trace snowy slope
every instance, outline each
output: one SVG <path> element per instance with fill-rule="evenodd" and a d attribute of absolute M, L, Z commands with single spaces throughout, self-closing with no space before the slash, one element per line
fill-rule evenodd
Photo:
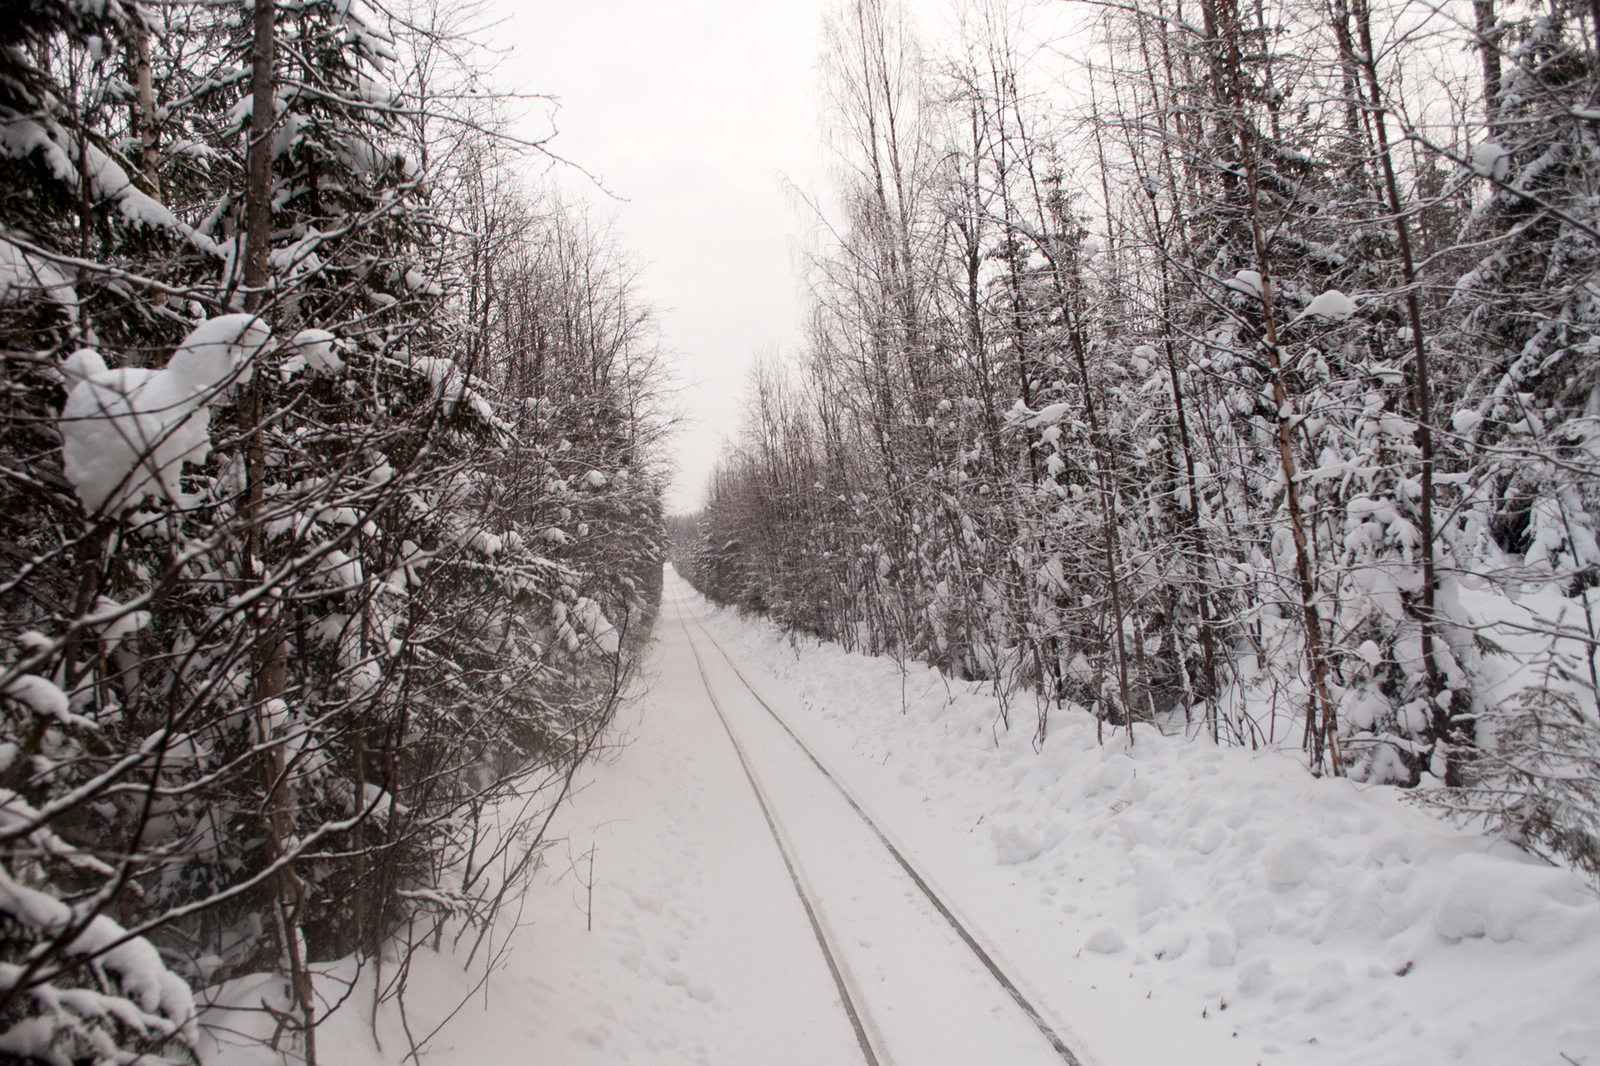
<path fill-rule="evenodd" d="M 1293 748 L 1285 753 L 1222 749 L 1140 729 L 1131 747 L 1119 732 L 1100 745 L 1087 715 L 1055 714 L 1042 753 L 1032 749 L 1033 707 L 1013 705 L 1009 732 L 983 686 L 947 682 L 932 670 L 848 654 L 834 646 L 797 642 L 761 623 L 709 609 L 708 627 L 747 667 L 746 673 L 917 855 L 1087 1043 L 1092 1059 L 1102 1063 L 1200 1062 L 1360 1063 L 1600 1063 L 1600 906 L 1581 878 L 1530 859 L 1509 845 L 1453 828 L 1403 802 L 1398 790 L 1309 777 Z"/>

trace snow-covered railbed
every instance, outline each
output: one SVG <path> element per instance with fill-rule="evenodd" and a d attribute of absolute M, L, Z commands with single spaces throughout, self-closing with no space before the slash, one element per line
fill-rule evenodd
<path fill-rule="evenodd" d="M 1033 706 L 1013 704 L 1009 731 L 986 687 L 945 681 L 935 672 L 790 638 L 757 621 L 704 607 L 704 622 L 762 694 L 833 769 L 1078 1038 L 1086 1061 L 1134 1066 L 1157 1062 L 1250 1063 L 1600 1063 L 1600 905 L 1581 878 L 1534 861 L 1508 844 L 1449 826 L 1404 802 L 1397 790 L 1308 776 L 1295 748 L 1282 752 L 1222 749 L 1141 728 L 1130 748 L 1121 734 L 1100 745 L 1089 717 L 1057 712 L 1042 750 L 1035 751 Z"/>
<path fill-rule="evenodd" d="M 671 601 L 708 629 L 759 693 L 842 782 L 1088 1066 L 1545 1064 L 1600 1066 L 1600 909 L 1582 879 L 1531 860 L 1510 845 L 1453 828 L 1403 802 L 1395 789 L 1310 778 L 1298 754 L 1221 749 L 1141 729 L 1131 750 L 1120 735 L 1098 745 L 1091 718 L 1057 713 L 1041 751 L 1034 750 L 1032 706 L 1013 704 L 1009 732 L 983 686 L 948 684 L 934 672 L 791 639 L 763 623 L 712 608 L 670 576 L 649 691 L 620 711 L 616 749 L 584 773 L 514 927 L 506 922 L 491 939 L 498 967 L 481 989 L 485 955 L 420 952 L 412 961 L 406 1020 L 418 1038 L 460 1007 L 423 1053 L 422 1066 L 480 1066 L 507 1063 L 835 1066 L 864 1058 L 781 855 L 714 709 Z M 964 1063 L 1060 1062 L 873 840 L 752 699 L 717 651 L 702 651 L 710 681 L 746 746 L 890 1063 L 936 1063 L 931 1043 L 965 1047 Z M 378 1011 L 374 1050 L 368 982 L 318 1033 L 324 1063 L 399 1066 L 409 1047 L 393 1002 Z M 213 1011 L 205 1017 L 207 1066 L 267 1066 L 282 1059 L 261 1045 L 232 1046 L 231 1028 L 270 1037 L 271 1018 Z M 319 986 L 331 1002 L 343 993 L 344 964 Z M 271 990 L 264 982 L 230 998 L 252 1007 Z M 903 964 L 922 968 L 912 990 L 895 971 Z"/>
<path fill-rule="evenodd" d="M 691 647 L 709 695 L 739 749 L 751 781 L 797 869 L 797 887 L 818 916 L 820 948 L 835 960 L 852 1012 L 861 1022 L 862 1059 L 880 1063 L 957 1064 L 993 1061 L 1016 1066 L 1078 1064 L 1078 1060 L 1002 970 L 998 982 L 992 954 L 976 943 L 937 897 L 914 878 L 901 857 L 889 849 L 867 814 L 853 807 L 833 781 L 759 701 L 734 666 L 696 622 L 685 617 L 684 589 L 679 587 L 671 605 Z"/>

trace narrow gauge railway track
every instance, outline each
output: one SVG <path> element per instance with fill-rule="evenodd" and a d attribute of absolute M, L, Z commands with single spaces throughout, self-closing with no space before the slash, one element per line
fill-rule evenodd
<path fill-rule="evenodd" d="M 988 974 L 1067 1066 L 1082 1066 L 1081 1062 L 1035 1006 L 909 860 L 826 765 L 751 684 L 722 645 L 695 619 L 695 629 L 721 656 L 741 684 L 837 792 Z M 890 1056 L 875 1047 L 870 1031 L 869 1015 L 852 991 L 841 952 L 829 934 L 781 830 L 771 800 L 716 693 L 681 603 L 674 605 L 708 696 L 736 753 L 800 899 L 865 1059 L 869 1066 L 878 1066 Z"/>

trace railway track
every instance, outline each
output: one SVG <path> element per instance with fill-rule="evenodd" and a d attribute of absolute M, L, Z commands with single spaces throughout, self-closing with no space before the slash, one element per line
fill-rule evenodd
<path fill-rule="evenodd" d="M 713 647 L 740 686 L 838 798 L 912 887 L 897 894 L 915 903 L 919 896 L 928 919 L 946 928 L 972 965 L 960 979 L 969 990 L 980 980 L 1002 994 L 986 1000 L 982 990 L 962 992 L 967 1016 L 941 1019 L 958 1029 L 966 1022 L 1002 1033 L 1014 1048 L 1008 1056 L 987 1061 L 1083 1064 L 1044 1015 L 995 957 L 831 770 L 751 684 L 722 645 L 695 618 L 692 625 L 679 599 L 674 605 L 708 697 L 734 749 L 779 850 L 852 1027 L 864 1061 L 871 1066 L 890 1066 L 908 1031 L 907 1016 L 950 1014 L 948 993 L 945 1011 L 928 1011 L 904 999 L 921 991 L 915 985 L 878 978 L 871 954 L 876 945 L 842 930 L 853 923 L 846 917 L 830 920 L 830 907 L 844 912 L 858 896 L 846 890 L 846 904 L 818 891 L 808 873 L 807 855 L 815 868 L 828 866 L 797 844 L 785 803 L 768 778 L 782 777 L 791 795 L 816 795 L 794 789 L 815 787 L 798 782 L 793 766 L 781 770 L 753 755 L 747 736 L 755 724 L 748 720 L 737 725 L 719 695 L 701 645 Z M 918 1055 L 899 1059 L 907 1064 L 927 1061 L 928 1045 Z M 1020 1038 L 1015 1031 L 1024 1023 L 1032 1032 Z M 915 946 L 898 954 L 923 957 Z M 852 925 L 859 931 L 864 925 L 859 918 Z"/>

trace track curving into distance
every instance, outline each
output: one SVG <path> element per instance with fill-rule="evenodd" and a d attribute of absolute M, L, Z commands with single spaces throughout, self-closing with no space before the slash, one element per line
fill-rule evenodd
<path fill-rule="evenodd" d="M 1083 1066 L 1077 1057 L 1017 985 L 938 894 L 831 771 L 750 683 L 726 650 L 696 618 L 695 629 L 714 647 L 750 694 L 833 787 L 971 953 L 1067 1066 Z M 849 991 L 837 950 L 833 947 L 782 837 L 773 810 L 745 749 L 716 696 L 698 647 L 680 603 L 674 605 L 708 696 L 736 752 L 800 898 L 867 1063 L 876 1066 L 880 1061 L 868 1036 L 863 1013 Z"/>

